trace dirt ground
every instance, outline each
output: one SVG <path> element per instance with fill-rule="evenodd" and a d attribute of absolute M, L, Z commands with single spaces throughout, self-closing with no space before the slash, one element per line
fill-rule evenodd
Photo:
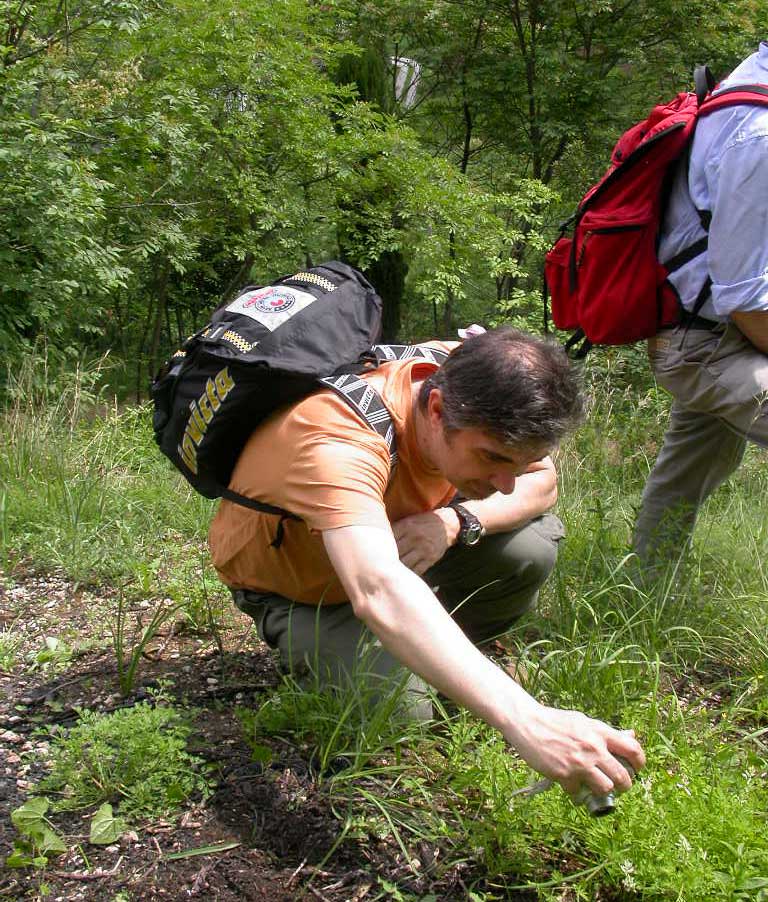
<path fill-rule="evenodd" d="M 324 861 L 342 831 L 325 789 L 310 768 L 310 752 L 276 738 L 268 765 L 254 762 L 235 713 L 236 705 L 256 706 L 279 681 L 272 653 L 256 639 L 247 619 L 233 615 L 232 626 L 221 634 L 221 651 L 211 637 L 194 636 L 169 626 L 149 645 L 132 695 L 120 697 L 106 613 L 114 603 L 107 590 L 77 587 L 58 574 L 39 575 L 17 566 L 12 574 L 0 574 L 0 627 L 18 640 L 13 667 L 0 674 L 0 860 L 4 861 L 18 835 L 8 815 L 28 798 L 30 790 L 44 772 L 48 744 L 40 728 L 63 728 L 76 721 L 78 707 L 105 712 L 148 698 L 148 689 L 168 682 L 175 703 L 199 710 L 189 750 L 214 765 L 215 791 L 206 802 L 189 802 L 175 821 L 138 824 L 111 847 L 87 845 L 89 811 L 54 815 L 55 825 L 68 841 L 69 852 L 51 859 L 47 869 L 0 870 L 0 898 L 129 902 L 160 899 L 270 900 L 318 900 L 356 902 L 389 897 L 381 881 L 389 881 L 405 899 L 468 900 L 469 865 L 460 866 L 438 874 L 429 864 L 437 859 L 434 849 L 419 849 L 423 868 L 407 863 L 394 842 L 378 839 L 346 840 Z M 73 654 L 57 664 L 36 661 L 47 637 L 61 638 Z M 179 859 L 166 856 L 216 844 L 233 848 Z M 145 602 L 147 620 L 152 606 Z"/>

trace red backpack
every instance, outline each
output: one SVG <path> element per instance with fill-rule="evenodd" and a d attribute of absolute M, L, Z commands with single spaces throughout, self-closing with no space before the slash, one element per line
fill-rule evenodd
<path fill-rule="evenodd" d="M 625 132 L 613 149 L 610 166 L 600 181 L 587 191 L 573 216 L 562 225 L 560 236 L 545 258 L 545 288 L 551 299 L 552 320 L 558 329 L 576 332 L 565 345 L 569 349 L 584 338 L 576 356 L 584 356 L 593 344 L 624 345 L 655 335 L 659 328 L 679 322 L 680 303 L 666 276 L 707 249 L 706 236 L 662 266 L 657 257 L 659 232 L 675 163 L 689 146 L 699 117 L 730 105 L 745 103 L 768 105 L 768 85 L 736 86 L 711 95 L 714 82 L 707 68 L 699 66 L 695 73 L 696 93 L 680 93 L 669 103 L 655 106 L 648 117 Z M 705 213 L 701 219 L 706 228 L 709 216 Z M 572 238 L 564 235 L 572 225 Z"/>

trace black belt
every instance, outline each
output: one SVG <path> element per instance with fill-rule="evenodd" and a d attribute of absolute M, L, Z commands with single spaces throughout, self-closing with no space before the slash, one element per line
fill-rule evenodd
<path fill-rule="evenodd" d="M 712 320 L 696 315 L 690 313 L 684 310 L 681 314 L 680 318 L 677 324 L 670 325 L 662 328 L 669 329 L 675 329 L 683 325 L 687 329 L 713 330 L 718 327 L 725 324 L 721 322 Z"/>

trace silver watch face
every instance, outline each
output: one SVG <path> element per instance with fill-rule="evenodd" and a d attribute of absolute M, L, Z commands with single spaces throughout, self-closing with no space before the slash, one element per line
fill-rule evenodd
<path fill-rule="evenodd" d="M 483 529 L 481 525 L 473 525 L 466 526 L 466 528 L 463 532 L 462 540 L 465 545 L 471 546 L 477 544 L 483 536 Z"/>

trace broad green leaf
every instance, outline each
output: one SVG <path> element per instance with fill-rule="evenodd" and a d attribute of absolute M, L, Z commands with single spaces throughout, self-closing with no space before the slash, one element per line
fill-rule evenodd
<path fill-rule="evenodd" d="M 111 804 L 105 802 L 96 812 L 91 821 L 89 841 L 92 844 L 108 845 L 116 841 L 126 829 L 125 819 L 114 816 Z"/>
<path fill-rule="evenodd" d="M 43 854 L 60 853 L 67 851 L 67 846 L 59 834 L 49 826 L 45 825 L 33 838 L 36 846 Z"/>
<path fill-rule="evenodd" d="M 6 858 L 4 863 L 5 867 L 15 869 L 27 867 L 33 865 L 33 860 L 31 852 L 31 844 L 23 841 L 16 840 L 14 843 L 13 852 Z"/>
<path fill-rule="evenodd" d="M 45 820 L 44 816 L 49 807 L 50 803 L 46 797 L 36 797 L 27 800 L 23 805 L 16 809 L 11 814 L 12 822 L 21 833 L 27 835 L 32 835 L 40 831 L 45 825 Z"/>

